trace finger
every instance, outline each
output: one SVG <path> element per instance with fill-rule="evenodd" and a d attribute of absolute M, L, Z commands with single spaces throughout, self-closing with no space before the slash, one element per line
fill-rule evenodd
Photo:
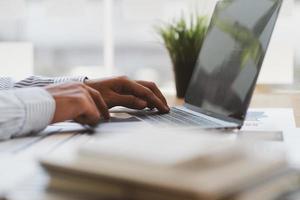
<path fill-rule="evenodd" d="M 98 120 L 97 123 L 94 119 L 94 121 L 92 121 L 87 117 L 85 115 L 81 115 L 83 116 L 80 116 L 76 118 L 75 119 L 74 121 L 81 124 L 85 124 L 83 125 L 87 124 L 91 126 L 94 126 L 98 124 L 99 122 Z"/>
<path fill-rule="evenodd" d="M 133 109 L 141 109 L 139 110 L 146 108 L 148 104 L 145 100 L 138 98 L 132 95 L 122 95 L 116 94 L 116 99 L 118 99 L 118 105 Z"/>
<path fill-rule="evenodd" d="M 83 124 L 87 124 L 93 126 L 98 124 L 100 120 L 100 113 L 96 106 L 95 102 L 94 101 L 90 95 L 88 91 L 86 91 L 83 95 L 82 99 L 83 99 L 81 105 L 83 109 L 83 113 L 76 118 L 78 121 L 79 122 Z"/>
<path fill-rule="evenodd" d="M 151 90 L 144 86 L 133 81 L 127 80 L 123 80 L 123 87 L 128 94 L 133 95 L 141 99 L 142 99 L 146 100 L 149 105 L 153 104 L 159 111 L 165 113 L 165 112 L 169 112 L 169 110 L 168 106 L 165 105 L 163 101 L 156 96 Z"/>
<path fill-rule="evenodd" d="M 165 104 L 166 105 L 168 106 L 167 102 L 165 98 L 161 92 L 158 88 L 155 83 L 151 82 L 143 81 L 138 81 L 136 82 L 144 86 L 145 87 L 149 88 L 156 96 L 162 100 Z"/>
<path fill-rule="evenodd" d="M 105 119 L 109 119 L 110 117 L 110 116 L 109 112 L 108 107 L 100 93 L 96 90 L 88 86 L 86 86 L 86 88 L 90 94 L 98 109 L 104 118 Z"/>

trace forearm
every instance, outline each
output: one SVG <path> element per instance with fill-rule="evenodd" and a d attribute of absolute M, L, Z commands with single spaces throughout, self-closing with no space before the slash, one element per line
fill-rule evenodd
<path fill-rule="evenodd" d="M 55 110 L 55 101 L 47 91 L 41 88 L 29 88 L 25 89 L 6 90 L 0 91 L 0 113 L 1 111 L 0 120 L 0 139 L 2 140 L 10 138 L 28 134 L 34 132 L 38 132 L 42 130 L 51 123 Z"/>

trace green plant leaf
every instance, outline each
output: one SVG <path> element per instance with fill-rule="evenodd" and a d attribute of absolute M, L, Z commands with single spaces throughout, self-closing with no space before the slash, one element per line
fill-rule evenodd
<path fill-rule="evenodd" d="M 174 20 L 172 23 L 164 24 L 155 28 L 163 40 L 165 46 L 168 51 L 172 61 L 175 68 L 176 66 L 183 67 L 194 67 L 197 61 L 201 48 L 207 29 L 207 16 L 202 16 L 191 14 L 189 18 L 185 18 L 183 14 L 178 20 Z"/>

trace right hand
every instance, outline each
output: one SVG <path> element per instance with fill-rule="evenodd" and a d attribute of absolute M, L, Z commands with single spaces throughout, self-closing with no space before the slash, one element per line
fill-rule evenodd
<path fill-rule="evenodd" d="M 102 116 L 105 120 L 110 118 L 108 108 L 100 93 L 96 90 L 82 83 L 73 82 L 69 83 L 55 85 L 51 85 L 44 88 L 53 96 L 56 103 L 56 108 L 52 123 L 62 122 L 68 120 L 74 120 L 82 124 L 87 124 L 93 126 L 99 123 Z"/>

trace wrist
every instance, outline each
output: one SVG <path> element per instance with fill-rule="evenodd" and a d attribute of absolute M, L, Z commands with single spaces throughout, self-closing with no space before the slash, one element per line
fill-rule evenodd
<path fill-rule="evenodd" d="M 92 88 L 96 88 L 95 87 L 99 81 L 100 80 L 90 79 L 87 78 L 84 82 L 84 84 Z"/>
<path fill-rule="evenodd" d="M 86 80 L 88 80 L 88 77 L 84 76 L 79 76 L 81 77 L 60 77 L 54 78 L 54 84 L 64 83 L 73 82 L 80 82 L 85 83 Z"/>

